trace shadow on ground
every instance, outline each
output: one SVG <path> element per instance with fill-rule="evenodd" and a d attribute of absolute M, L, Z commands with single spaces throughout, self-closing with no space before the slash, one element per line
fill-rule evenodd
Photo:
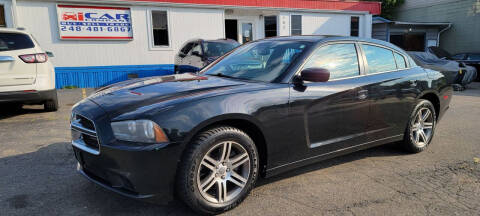
<path fill-rule="evenodd" d="M 43 212 L 48 212 L 63 215 L 76 215 L 89 214 L 112 215 L 120 214 L 151 215 L 157 214 L 176 215 L 193 215 L 186 205 L 178 201 L 174 201 L 168 205 L 157 205 L 126 198 L 115 193 L 104 189 L 90 182 L 76 172 L 76 162 L 70 144 L 65 142 L 51 144 L 43 147 L 34 152 L 0 158 L 0 172 L 2 176 L 0 180 L 0 189 L 4 192 L 0 193 L 0 215 L 10 215 L 14 212 L 20 215 L 28 215 Z M 272 183 L 279 180 L 321 169 L 369 157 L 379 157 L 403 154 L 401 150 L 393 144 L 366 150 L 307 166 L 272 178 L 258 180 L 258 186 Z M 58 203 L 63 203 L 59 207 Z"/>
<path fill-rule="evenodd" d="M 29 114 L 46 113 L 46 111 L 44 111 L 43 106 L 37 106 L 39 105 L 33 106 L 29 106 L 17 107 L 13 105 L 4 104 L 0 104 L 0 120 L 6 119 L 18 116 L 20 115 Z"/>

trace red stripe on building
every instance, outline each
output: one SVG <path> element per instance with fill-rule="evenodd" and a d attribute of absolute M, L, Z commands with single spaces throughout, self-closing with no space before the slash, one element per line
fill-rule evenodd
<path fill-rule="evenodd" d="M 81 8 L 96 9 L 100 9 L 117 10 L 129 10 L 130 8 L 113 7 L 94 6 L 90 6 L 74 5 L 58 5 L 58 7 L 65 8 Z"/>
<path fill-rule="evenodd" d="M 328 10 L 339 10 L 362 11 L 367 11 L 374 15 L 379 15 L 381 12 L 381 2 L 353 1 L 329 0 L 125 0 L 128 1 L 149 2 L 170 3 L 188 4 L 209 5 L 231 6 L 246 7 L 276 8 L 301 9 Z"/>

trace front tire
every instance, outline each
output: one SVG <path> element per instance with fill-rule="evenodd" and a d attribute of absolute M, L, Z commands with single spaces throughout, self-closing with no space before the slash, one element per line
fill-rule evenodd
<path fill-rule="evenodd" d="M 424 151 L 428 146 L 432 140 L 434 134 L 436 123 L 436 114 L 435 109 L 433 105 L 430 101 L 426 100 L 420 100 L 411 115 L 404 137 L 404 146 L 408 152 L 417 153 Z"/>
<path fill-rule="evenodd" d="M 203 132 L 195 138 L 184 154 L 182 160 L 177 178 L 177 192 L 180 198 L 195 211 L 204 214 L 218 214 L 229 210 L 240 204 L 246 197 L 254 186 L 258 175 L 258 167 L 259 159 L 256 147 L 252 139 L 244 132 L 236 128 L 226 126 L 213 128 Z"/>

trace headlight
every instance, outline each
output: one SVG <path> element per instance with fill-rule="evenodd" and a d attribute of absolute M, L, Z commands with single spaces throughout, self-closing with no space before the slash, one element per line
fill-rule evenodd
<path fill-rule="evenodd" d="M 148 120 L 136 120 L 134 121 L 133 120 L 129 121 L 113 122 L 111 124 L 115 138 L 119 140 L 135 142 L 152 143 L 158 143 L 167 142 L 168 140 L 162 129 L 158 125 L 152 121 Z"/>

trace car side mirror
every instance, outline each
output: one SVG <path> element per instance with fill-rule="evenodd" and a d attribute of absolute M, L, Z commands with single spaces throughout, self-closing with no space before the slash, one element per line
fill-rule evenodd
<path fill-rule="evenodd" d="M 330 72 L 328 69 L 322 68 L 308 68 L 301 71 L 301 75 L 300 76 L 302 80 L 312 82 L 326 82 L 329 80 L 330 76 Z"/>
<path fill-rule="evenodd" d="M 199 51 L 192 51 L 192 55 L 195 56 L 202 57 L 202 56 Z"/>
<path fill-rule="evenodd" d="M 46 53 L 48 57 L 54 57 L 54 56 L 53 52 L 49 51 L 44 52 Z"/>

